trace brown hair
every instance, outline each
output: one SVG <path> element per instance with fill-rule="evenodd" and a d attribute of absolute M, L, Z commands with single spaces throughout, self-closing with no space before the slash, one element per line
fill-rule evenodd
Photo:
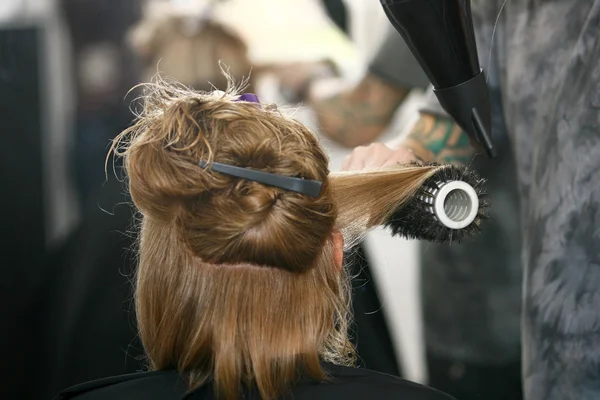
<path fill-rule="evenodd" d="M 171 76 L 187 86 L 191 86 L 198 90 L 226 89 L 228 83 L 220 68 L 220 62 L 230 66 L 228 73 L 237 80 L 250 79 L 251 66 L 246 45 L 239 35 L 219 23 L 200 16 L 191 16 L 179 11 L 169 3 L 151 2 L 147 7 L 144 17 L 130 32 L 128 38 L 129 44 L 142 61 L 145 79 L 149 80 L 159 71 L 164 76 Z"/>
<path fill-rule="evenodd" d="M 348 339 L 348 324 L 350 319 L 348 278 L 336 266 L 332 233 L 336 227 L 350 235 L 382 223 L 434 170 L 430 167 L 408 167 L 391 170 L 329 175 L 327 157 L 315 137 L 305 126 L 281 113 L 275 106 L 233 101 L 237 92 L 232 85 L 225 94 L 193 92 L 158 80 L 148 85 L 143 108 L 134 125 L 116 138 L 114 150 L 124 157 L 131 195 L 142 216 L 135 298 L 140 334 L 152 369 L 176 368 L 189 377 L 192 388 L 210 381 L 221 399 L 237 399 L 243 387 L 257 387 L 263 399 L 275 399 L 290 389 L 301 377 L 326 381 L 320 360 L 350 366 L 354 359 L 354 350 Z M 198 167 L 199 160 L 214 161 L 290 176 L 298 176 L 323 182 L 322 194 L 315 198 L 214 172 Z"/>

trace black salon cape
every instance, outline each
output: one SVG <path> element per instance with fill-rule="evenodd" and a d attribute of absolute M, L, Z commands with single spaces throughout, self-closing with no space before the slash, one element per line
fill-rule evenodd
<path fill-rule="evenodd" d="M 289 399 L 298 400 L 342 399 L 405 400 L 454 400 L 450 396 L 430 388 L 395 377 L 363 369 L 344 367 L 328 364 L 323 364 L 325 369 L 332 379 L 332 383 L 324 383 L 306 380 L 295 386 Z M 133 374 L 99 380 L 79 385 L 66 390 L 57 396 L 55 400 L 204 400 L 214 399 L 212 385 L 205 385 L 187 394 L 186 386 L 176 371 L 156 371 Z M 246 400 L 259 400 L 257 393 L 249 393 L 242 398 Z"/>

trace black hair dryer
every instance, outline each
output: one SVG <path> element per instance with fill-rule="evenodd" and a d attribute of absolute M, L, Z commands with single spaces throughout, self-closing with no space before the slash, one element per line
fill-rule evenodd
<path fill-rule="evenodd" d="M 395 28 L 402 36 L 433 85 L 435 93 L 441 105 L 454 119 L 468 135 L 472 146 L 479 151 L 493 158 L 496 154 L 491 135 L 491 114 L 489 93 L 484 74 L 479 64 L 472 19 L 470 0 L 380 0 L 387 16 Z"/>

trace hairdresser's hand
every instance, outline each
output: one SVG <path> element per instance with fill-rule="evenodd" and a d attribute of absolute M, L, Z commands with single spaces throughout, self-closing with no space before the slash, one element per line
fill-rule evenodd
<path fill-rule="evenodd" d="M 405 147 L 400 146 L 397 148 L 393 149 L 381 143 L 373 143 L 367 146 L 362 146 L 355 148 L 351 154 L 346 157 L 342 165 L 342 170 L 357 170 L 377 168 L 409 163 L 418 160 L 411 150 Z"/>

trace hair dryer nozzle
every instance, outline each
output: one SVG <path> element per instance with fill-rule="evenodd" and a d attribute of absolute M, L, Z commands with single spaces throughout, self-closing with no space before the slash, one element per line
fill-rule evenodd
<path fill-rule="evenodd" d="M 463 83 L 453 87 L 445 89 L 434 89 L 434 92 L 443 108 L 447 111 L 468 135 L 472 146 L 492 158 L 496 157 L 496 153 L 491 135 L 491 106 L 486 82 L 484 74 L 482 70 L 478 75 Z"/>
<path fill-rule="evenodd" d="M 491 137 L 491 118 L 489 94 L 483 73 L 480 69 L 470 7 L 470 0 L 380 0 L 385 12 L 393 26 L 402 36 L 433 85 L 437 96 L 442 106 L 455 120 L 469 136 L 472 144 L 475 148 L 491 157 L 495 157 L 495 151 Z"/>

